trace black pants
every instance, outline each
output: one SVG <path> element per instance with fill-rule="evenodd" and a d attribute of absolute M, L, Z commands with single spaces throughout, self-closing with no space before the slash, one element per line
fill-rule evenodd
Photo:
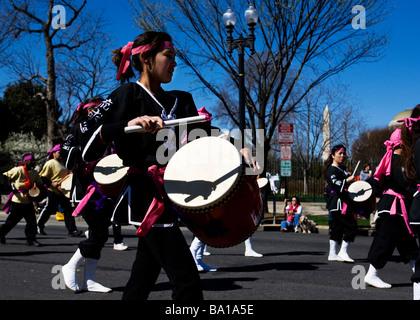
<path fill-rule="evenodd" d="M 410 235 L 404 220 L 402 216 L 396 215 L 391 215 L 384 213 L 376 220 L 376 233 L 372 242 L 372 244 L 368 254 L 368 261 L 377 269 L 382 269 L 390 259 L 395 249 L 397 249 L 404 263 L 408 263 L 410 260 L 414 260 L 418 257 L 419 248 L 416 241 L 416 238 Z"/>
<path fill-rule="evenodd" d="M 139 237 L 137 253 L 133 264 L 130 278 L 127 284 L 122 297 L 125 300 L 146 300 L 159 275 L 161 268 L 165 271 L 173 288 L 172 299 L 177 300 L 201 301 L 203 297 L 200 278 L 195 263 L 185 239 L 182 233 L 178 227 L 153 227 L 145 237 Z"/>
<path fill-rule="evenodd" d="M 5 236 L 10 232 L 23 217 L 26 221 L 25 234 L 28 241 L 32 241 L 36 239 L 37 229 L 35 212 L 34 207 L 32 203 L 28 204 L 23 204 L 12 202 L 11 206 L 10 213 L 7 218 L 5 223 L 0 227 L 0 234 Z"/>
<path fill-rule="evenodd" d="M 83 217 L 89 227 L 89 234 L 87 239 L 79 243 L 79 247 L 81 255 L 86 258 L 90 258 L 99 260 L 101 255 L 101 251 L 105 244 L 108 239 L 111 214 L 112 214 L 113 202 L 109 200 L 107 200 L 103 207 L 98 210 L 95 209 L 96 205 L 94 202 L 88 202 L 82 212 Z"/>
<path fill-rule="evenodd" d="M 41 212 L 37 222 L 38 226 L 41 230 L 44 229 L 45 225 L 51 215 L 57 211 L 59 204 L 63 210 L 65 225 L 69 233 L 77 231 L 75 220 L 73 216 L 72 217 L 73 209 L 69 199 L 63 195 L 59 195 L 55 193 L 48 190 L 47 193 L 47 201 L 45 206 Z"/>
<path fill-rule="evenodd" d="M 354 242 L 357 232 L 357 220 L 355 217 L 353 212 L 347 210 L 346 214 L 342 214 L 341 211 L 335 211 L 331 213 L 332 219 L 330 233 L 330 239 L 341 243 L 342 240 L 349 242 Z"/>

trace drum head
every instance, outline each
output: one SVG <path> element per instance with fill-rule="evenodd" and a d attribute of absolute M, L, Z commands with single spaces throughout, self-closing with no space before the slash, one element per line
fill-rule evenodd
<path fill-rule="evenodd" d="M 230 142 L 224 139 L 213 137 L 204 137 L 193 141 L 184 146 L 176 152 L 169 162 L 165 171 L 164 178 L 164 186 L 170 200 L 176 205 L 191 210 L 208 208 L 221 202 L 234 188 L 240 179 L 242 170 L 240 153 L 237 150 Z"/>
<path fill-rule="evenodd" d="M 28 191 L 29 196 L 33 198 L 35 198 L 39 196 L 40 194 L 40 189 L 36 187 L 32 187 L 34 188 L 30 188 Z"/>
<path fill-rule="evenodd" d="M 256 180 L 258 181 L 257 182 L 258 186 L 260 189 L 266 186 L 268 182 L 268 179 L 266 178 L 260 178 Z"/>
<path fill-rule="evenodd" d="M 107 156 L 100 160 L 97 164 L 94 170 L 94 179 L 98 184 L 103 185 L 108 185 L 113 184 L 119 181 L 125 177 L 129 168 L 124 166 L 122 161 L 116 153 L 111 155 Z"/>
<path fill-rule="evenodd" d="M 62 192 L 66 197 L 70 198 L 71 187 L 72 187 L 73 174 L 69 174 L 61 181 L 60 186 Z"/>
<path fill-rule="evenodd" d="M 369 199 L 372 195 L 372 187 L 368 182 L 364 181 L 356 181 L 350 185 L 348 190 L 349 194 L 349 196 L 353 201 L 358 202 L 363 202 Z"/>

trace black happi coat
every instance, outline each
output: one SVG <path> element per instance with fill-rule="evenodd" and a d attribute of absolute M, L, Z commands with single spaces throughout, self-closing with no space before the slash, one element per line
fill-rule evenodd
<path fill-rule="evenodd" d="M 327 209 L 332 212 L 337 212 L 342 210 L 343 201 L 350 205 L 350 200 L 347 189 L 349 185 L 346 180 L 350 175 L 343 169 L 333 165 L 331 165 L 326 171 L 326 180 L 328 185 L 325 191 L 326 205 Z M 347 210 L 348 212 L 350 208 L 348 206 Z"/>
<path fill-rule="evenodd" d="M 158 150 L 166 149 L 163 139 L 157 139 L 157 134 L 145 133 L 124 133 L 124 129 L 130 120 L 144 115 L 153 116 L 171 115 L 177 119 L 188 117 L 197 116 L 198 113 L 191 94 L 181 91 L 174 91 L 166 92 L 157 102 L 147 90 L 138 83 L 128 83 L 118 88 L 90 115 L 88 120 L 82 123 L 80 131 L 84 134 L 83 145 L 83 157 L 85 161 L 95 161 L 99 159 L 108 146 L 95 143 L 97 137 L 100 131 L 102 137 L 107 143 L 114 142 L 115 151 L 122 160 L 124 165 L 135 169 L 142 174 L 130 174 L 126 185 L 123 189 L 120 197 L 117 202 L 113 220 L 120 224 L 130 224 L 139 225 L 155 195 L 158 192 L 152 180 L 147 174 L 147 168 L 153 165 L 163 166 L 166 164 L 158 163 L 156 156 Z M 165 211 L 157 222 L 163 224 L 176 222 L 177 218 L 168 202 Z M 175 130 L 177 145 L 180 139 L 179 130 Z M 188 125 L 189 130 L 197 127 Z"/>

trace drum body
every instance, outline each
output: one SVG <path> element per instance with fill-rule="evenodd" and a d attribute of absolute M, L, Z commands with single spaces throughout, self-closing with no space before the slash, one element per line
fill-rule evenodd
<path fill-rule="evenodd" d="M 73 175 L 74 174 L 70 173 L 61 181 L 60 185 L 60 189 L 63 194 L 68 198 L 70 198 L 71 191 L 73 179 Z"/>
<path fill-rule="evenodd" d="M 221 138 L 205 137 L 189 143 L 180 149 L 170 160 L 165 171 L 164 180 L 164 186 L 169 198 L 177 210 L 182 221 L 196 237 L 208 245 L 215 247 L 229 247 L 240 243 L 247 239 L 257 228 L 262 216 L 262 201 L 259 188 L 255 176 L 245 176 L 240 154 L 230 142 Z"/>
<path fill-rule="evenodd" d="M 373 188 L 368 182 L 364 181 L 356 181 L 351 184 L 348 189 L 349 197 L 353 201 L 353 205 L 360 209 L 364 211 L 365 214 L 369 214 L 375 211 L 376 207 L 376 198 L 373 192 Z"/>
<path fill-rule="evenodd" d="M 113 199 L 117 199 L 125 182 L 127 178 L 127 172 L 129 168 L 123 165 L 122 161 L 117 154 L 112 154 L 101 159 L 97 164 L 94 170 L 93 177 L 101 191 L 105 195 Z"/>

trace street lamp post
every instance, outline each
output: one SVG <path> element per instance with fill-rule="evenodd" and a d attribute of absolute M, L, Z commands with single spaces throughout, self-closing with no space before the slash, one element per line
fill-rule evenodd
<path fill-rule="evenodd" d="M 244 53 L 245 47 L 249 48 L 253 55 L 255 52 L 254 45 L 255 41 L 255 37 L 254 33 L 255 27 L 258 21 L 258 13 L 254 7 L 251 4 L 245 12 L 245 19 L 249 28 L 249 35 L 245 38 L 240 34 L 239 38 L 233 39 L 232 35 L 237 19 L 235 13 L 230 7 L 223 16 L 223 22 L 227 30 L 228 35 L 227 40 L 227 48 L 229 56 L 235 48 L 238 50 L 239 74 L 239 103 L 240 127 L 242 138 L 242 142 L 244 142 L 245 116 L 245 97 L 244 74 Z"/>

